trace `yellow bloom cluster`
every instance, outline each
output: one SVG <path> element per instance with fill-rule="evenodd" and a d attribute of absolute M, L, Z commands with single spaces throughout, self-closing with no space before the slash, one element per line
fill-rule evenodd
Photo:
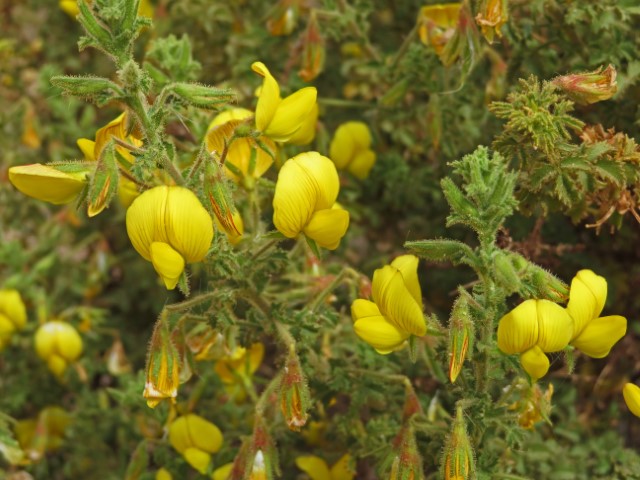
<path fill-rule="evenodd" d="M 330 146 L 330 157 L 333 161 L 339 170 L 347 170 L 359 179 L 363 179 L 367 177 L 376 160 L 376 154 L 370 149 L 372 140 L 370 131 L 365 123 L 353 121 L 340 125 L 336 131 Z"/>
<path fill-rule="evenodd" d="M 146 191 L 135 200 L 127 212 L 126 219 L 127 232 L 134 247 L 142 257 L 151 262 L 168 290 L 174 289 L 185 267 L 185 262 L 193 263 L 201 261 L 207 253 L 214 235 L 212 219 L 193 192 L 183 187 L 175 186 L 159 186 Z"/>
<path fill-rule="evenodd" d="M 405 340 L 411 335 L 422 336 L 426 335 L 426 325 L 422 311 L 422 296 L 417 274 L 418 258 L 412 255 L 404 255 L 398 257 L 389 265 L 375 271 L 372 284 L 372 293 L 373 301 L 362 299 L 355 300 L 351 307 L 355 333 L 377 351 L 382 354 L 388 354 L 403 347 Z"/>
<path fill-rule="evenodd" d="M 506 354 L 520 354 L 520 359 L 524 369 L 534 381 L 545 375 L 549 368 L 549 361 L 545 353 L 561 351 L 570 344 L 587 355 L 596 358 L 601 358 L 607 355 L 612 347 L 626 332 L 626 319 L 618 315 L 599 317 L 605 304 L 607 292 L 607 284 L 605 279 L 590 270 L 581 270 L 574 278 L 571 285 L 569 302 L 566 309 L 548 300 L 527 300 L 500 319 L 498 329 L 498 346 Z"/>

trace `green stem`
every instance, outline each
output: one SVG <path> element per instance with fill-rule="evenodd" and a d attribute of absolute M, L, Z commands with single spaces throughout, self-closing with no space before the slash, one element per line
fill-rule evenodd
<path fill-rule="evenodd" d="M 355 279 L 358 277 L 358 273 L 353 269 L 349 267 L 346 267 L 338 273 L 327 287 L 326 287 L 310 302 L 305 309 L 312 312 L 315 311 L 318 307 L 333 290 L 343 281 L 346 276 L 350 276 L 355 275 Z"/>
<path fill-rule="evenodd" d="M 179 303 L 167 305 L 163 308 L 171 312 L 176 312 L 189 309 L 215 297 L 215 292 L 209 292 Z"/>

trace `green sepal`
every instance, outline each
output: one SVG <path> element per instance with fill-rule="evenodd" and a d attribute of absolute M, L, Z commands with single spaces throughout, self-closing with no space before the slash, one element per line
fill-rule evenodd
<path fill-rule="evenodd" d="M 50 79 L 52 85 L 63 90 L 64 95 L 72 95 L 90 100 L 100 105 L 105 104 L 117 96 L 123 96 L 124 92 L 117 84 L 106 78 L 91 76 L 55 76 Z"/>
<path fill-rule="evenodd" d="M 305 235 L 304 237 L 313 254 L 320 260 L 321 256 L 320 250 L 316 242 L 312 239 Z"/>
<path fill-rule="evenodd" d="M 464 243 L 458 241 L 447 239 L 437 239 L 433 240 L 422 240 L 405 242 L 403 246 L 413 253 L 420 257 L 428 260 L 441 262 L 450 261 L 455 264 L 465 263 L 465 259 L 473 259 L 475 255 L 472 249 Z"/>
<path fill-rule="evenodd" d="M 138 480 L 147 470 L 149 463 L 149 459 L 147 442 L 146 439 L 140 442 L 135 449 L 131 457 L 131 459 L 127 467 L 124 478 L 126 480 Z"/>
<path fill-rule="evenodd" d="M 193 83 L 184 83 L 180 82 L 174 84 L 170 87 L 173 94 L 188 103 L 199 108 L 208 109 L 214 109 L 235 99 L 235 94 L 233 90 L 229 89 L 224 89 Z"/>
<path fill-rule="evenodd" d="M 88 213 L 89 217 L 93 217 L 109 206 L 118 189 L 119 179 L 119 171 L 115 153 L 116 150 L 112 139 L 103 149 L 97 162 L 96 168 L 90 182 L 88 192 Z"/>

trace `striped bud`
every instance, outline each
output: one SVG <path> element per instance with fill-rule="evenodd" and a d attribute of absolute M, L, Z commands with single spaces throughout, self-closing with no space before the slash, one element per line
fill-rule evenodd
<path fill-rule="evenodd" d="M 456 301 L 453 307 L 450 319 L 449 330 L 449 377 L 451 382 L 454 383 L 460 373 L 470 345 L 473 341 L 473 323 L 468 303 L 467 294 L 461 294 Z"/>
<path fill-rule="evenodd" d="M 476 474 L 474 454 L 468 435 L 462 407 L 458 405 L 456 411 L 456 415 L 453 423 L 452 430 L 445 446 L 445 451 L 441 473 L 442 480 L 476 480 Z"/>
<path fill-rule="evenodd" d="M 111 140 L 100 153 L 96 168 L 92 177 L 88 192 L 88 216 L 92 217 L 98 214 L 108 207 L 111 201 L 118 190 L 119 178 L 119 173 L 114 144 Z"/>
<path fill-rule="evenodd" d="M 421 480 L 423 476 L 422 458 L 418 452 L 415 436 L 413 428 L 410 424 L 406 424 L 401 430 L 393 441 L 394 453 L 389 476 L 389 480 Z"/>
<path fill-rule="evenodd" d="M 151 339 L 147 362 L 145 387 L 143 395 L 147 400 L 147 405 L 151 408 L 155 408 L 163 399 L 169 399 L 174 403 L 177 396 L 179 381 L 180 364 L 177 350 L 171 341 L 170 333 L 165 323 L 165 319 L 161 317 L 156 324 Z"/>
<path fill-rule="evenodd" d="M 308 416 L 307 412 L 310 400 L 309 390 L 300 365 L 295 349 L 291 348 L 283 370 L 280 388 L 280 402 L 282 413 L 289 428 L 294 431 L 299 431 L 306 423 Z"/>

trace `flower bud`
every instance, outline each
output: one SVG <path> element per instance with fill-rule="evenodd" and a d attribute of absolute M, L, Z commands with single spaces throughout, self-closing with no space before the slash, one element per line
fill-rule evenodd
<path fill-rule="evenodd" d="M 584 105 L 590 104 L 609 99 L 617 92 L 617 86 L 616 79 L 617 73 L 615 67 L 610 64 L 603 70 L 602 66 L 591 72 L 587 72 L 575 74 L 569 74 L 555 78 L 552 83 L 559 87 L 570 99 L 579 104 Z"/>
<path fill-rule="evenodd" d="M 470 345 L 473 341 L 473 323 L 466 294 L 461 294 L 456 301 L 453 307 L 450 319 L 449 332 L 449 377 L 451 382 L 454 383 L 460 373 Z"/>
<path fill-rule="evenodd" d="M 494 259 L 494 262 L 496 279 L 499 284 L 510 292 L 515 292 L 519 290 L 521 281 L 517 271 L 511 260 L 510 256 L 499 250 Z"/>
<path fill-rule="evenodd" d="M 208 109 L 215 109 L 222 105 L 235 100 L 235 94 L 233 90 L 192 83 L 183 83 L 179 82 L 172 85 L 172 92 L 178 97 L 190 104 L 199 108 Z"/>
<path fill-rule="evenodd" d="M 403 422 L 409 421 L 413 416 L 413 415 L 422 413 L 422 406 L 416 393 L 411 383 L 407 379 L 407 383 L 405 383 L 405 401 L 403 409 Z"/>
<path fill-rule="evenodd" d="M 249 445 L 245 452 L 241 451 L 238 455 L 243 454 L 246 461 L 244 472 L 249 472 L 249 480 L 273 480 L 279 477 L 279 471 L 277 455 L 274 441 L 268 431 L 261 415 L 256 413 L 253 435 Z M 234 461 L 234 471 L 236 470 Z"/>
<path fill-rule="evenodd" d="M 394 454 L 389 475 L 389 480 L 421 480 L 423 476 L 422 458 L 418 452 L 415 438 L 415 434 L 410 424 L 405 424 L 393 441 Z"/>
<path fill-rule="evenodd" d="M 466 425 L 462 408 L 458 404 L 455 418 L 453 422 L 452 430 L 445 446 L 441 478 L 444 480 L 470 480 L 476 478 L 474 453 L 466 430 Z"/>
<path fill-rule="evenodd" d="M 312 10 L 307 27 L 302 39 L 303 44 L 302 59 L 302 67 L 298 74 L 305 82 L 310 82 L 316 78 L 323 71 L 325 59 L 325 43 L 320 31 L 319 25 L 316 17 L 315 10 Z"/>
<path fill-rule="evenodd" d="M 26 309 L 19 292 L 11 289 L 0 290 L 0 350 L 7 345 L 14 331 L 22 329 L 26 323 L 27 318 Z"/>
<path fill-rule="evenodd" d="M 82 339 L 74 327 L 68 323 L 62 321 L 54 320 L 41 325 L 36 332 L 35 337 L 35 346 L 37 354 L 46 361 L 50 371 L 60 378 L 62 376 L 69 364 L 73 363 L 81 355 L 83 348 L 83 344 Z"/>
<path fill-rule="evenodd" d="M 147 400 L 147 404 L 150 408 L 154 408 L 163 400 L 168 398 L 174 403 L 177 396 L 177 391 L 179 383 L 180 364 L 177 350 L 171 341 L 170 334 L 163 318 L 160 318 L 156 324 L 151 339 L 147 360 L 145 389 L 143 395 Z"/>
<path fill-rule="evenodd" d="M 299 6 L 300 0 L 279 0 L 277 4 L 273 8 L 268 15 L 267 24 L 267 28 L 270 34 L 274 36 L 278 36 L 289 35 L 294 29 L 298 20 L 300 5 Z"/>
<path fill-rule="evenodd" d="M 309 406 L 310 398 L 309 390 L 297 355 L 294 348 L 291 348 L 283 370 L 280 386 L 280 404 L 282 413 L 290 430 L 297 431 L 306 424 L 308 417 L 307 411 Z"/>
<path fill-rule="evenodd" d="M 235 224 L 235 218 L 237 218 L 237 212 L 230 192 L 221 169 L 215 159 L 211 159 L 206 164 L 205 168 L 204 187 L 205 194 L 209 201 L 210 210 L 215 214 L 215 217 L 226 233 L 230 236 L 241 236 L 242 234 L 239 227 Z"/>
<path fill-rule="evenodd" d="M 93 217 L 109 206 L 112 199 L 118 190 L 119 178 L 119 172 L 117 164 L 114 144 L 111 140 L 102 150 L 89 186 L 88 193 L 88 216 Z"/>

